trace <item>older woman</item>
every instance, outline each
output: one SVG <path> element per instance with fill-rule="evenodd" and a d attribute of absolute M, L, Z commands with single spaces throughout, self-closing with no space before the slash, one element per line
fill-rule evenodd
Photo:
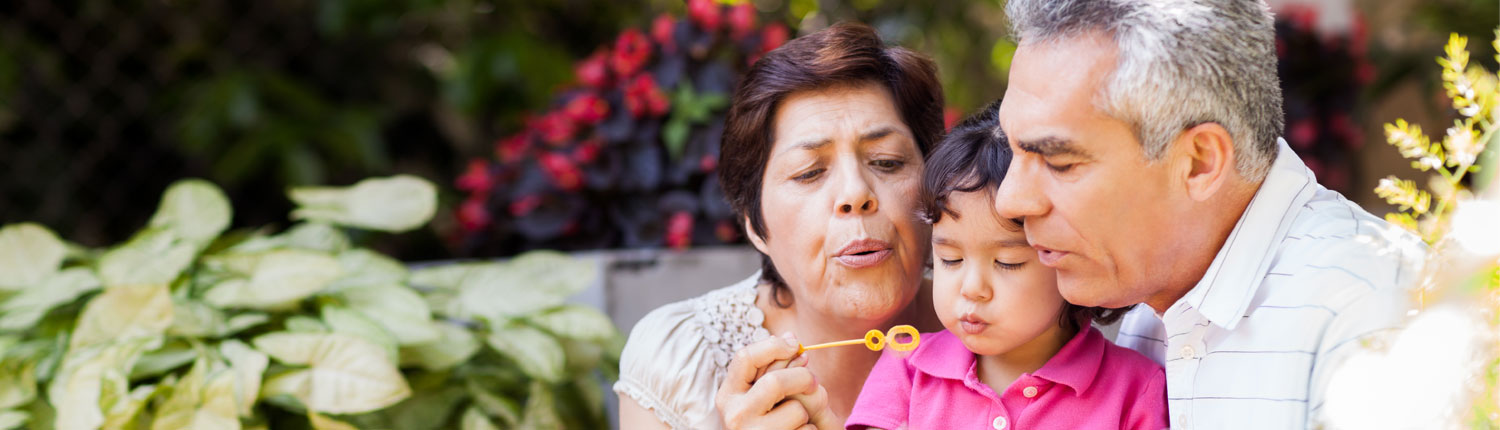
<path fill-rule="evenodd" d="M 916 217 L 915 205 L 926 155 L 942 133 L 942 96 L 932 61 L 909 50 L 886 46 L 870 27 L 844 24 L 798 38 L 761 58 L 741 81 L 728 115 L 719 170 L 725 194 L 737 213 L 752 244 L 763 254 L 762 270 L 742 282 L 654 310 L 636 324 L 625 347 L 616 391 L 621 395 L 621 428 L 715 429 L 725 427 L 796 428 L 814 423 L 841 426 L 879 354 L 859 347 L 820 350 L 788 362 L 798 342 L 805 344 L 862 337 L 867 330 L 912 323 L 925 332 L 942 329 L 933 313 L 925 273 L 931 229 Z M 756 343 L 753 353 L 741 349 L 775 334 L 782 338 Z"/>

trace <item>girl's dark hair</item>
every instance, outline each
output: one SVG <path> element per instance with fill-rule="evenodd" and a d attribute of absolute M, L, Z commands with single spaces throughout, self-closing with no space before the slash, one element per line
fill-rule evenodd
<path fill-rule="evenodd" d="M 843 23 L 797 38 L 768 53 L 756 62 L 739 82 L 726 118 L 718 173 L 724 194 L 739 220 L 747 221 L 754 234 L 769 241 L 761 206 L 762 179 L 770 154 L 775 113 L 782 101 L 794 93 L 851 85 L 880 85 L 889 91 L 902 120 L 912 133 L 919 151 L 925 156 L 943 132 L 943 97 L 935 65 L 929 58 L 910 50 L 886 45 L 873 29 L 865 25 Z M 762 280 L 773 286 L 776 305 L 785 307 L 780 297 L 791 293 L 768 256 L 762 254 Z"/>
<path fill-rule="evenodd" d="M 998 124 L 998 110 L 1000 101 L 996 100 L 977 113 L 963 120 L 951 130 L 927 159 L 919 205 L 920 216 L 928 223 L 935 224 L 945 216 L 956 218 L 962 216 L 947 205 L 948 197 L 955 192 L 989 191 L 984 194 L 993 198 L 993 192 L 1005 178 L 1012 156 L 1007 137 Z M 1080 323 L 1095 322 L 1099 324 L 1110 324 L 1120 319 L 1133 305 L 1122 308 L 1085 307 L 1066 303 L 1059 322 L 1062 326 L 1080 329 Z M 1021 226 L 1024 220 L 1012 219 L 1016 226 Z"/>

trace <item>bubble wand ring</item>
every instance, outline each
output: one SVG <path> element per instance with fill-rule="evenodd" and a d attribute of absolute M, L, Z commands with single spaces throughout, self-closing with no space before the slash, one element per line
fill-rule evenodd
<path fill-rule="evenodd" d="M 888 346 L 893 350 L 905 352 L 915 350 L 920 343 L 920 334 L 912 325 L 898 325 L 883 333 L 878 330 L 869 330 L 863 339 L 855 339 L 823 343 L 807 346 L 799 345 L 798 356 L 806 351 L 840 346 L 857 345 L 862 344 L 872 351 L 880 351 Z M 897 339 L 900 334 L 910 335 L 910 341 L 902 342 Z"/>

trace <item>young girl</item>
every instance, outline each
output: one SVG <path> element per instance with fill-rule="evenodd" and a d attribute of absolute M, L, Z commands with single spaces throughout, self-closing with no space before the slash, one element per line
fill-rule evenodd
<path fill-rule="evenodd" d="M 1004 177 L 1012 154 L 997 121 L 998 101 L 954 128 L 927 161 L 922 202 L 925 217 L 932 225 L 934 306 L 947 331 L 922 335 L 918 349 L 905 356 L 887 351 L 872 370 L 845 425 L 849 429 L 881 428 L 938 429 L 1159 429 L 1168 427 L 1164 369 L 1136 352 L 1111 344 L 1090 323 L 1106 324 L 1119 318 L 1125 309 L 1082 308 L 1065 302 L 1056 288 L 1055 271 L 1038 263 L 1036 251 L 1029 245 L 1019 220 L 1000 219 L 995 213 L 994 191 Z"/>

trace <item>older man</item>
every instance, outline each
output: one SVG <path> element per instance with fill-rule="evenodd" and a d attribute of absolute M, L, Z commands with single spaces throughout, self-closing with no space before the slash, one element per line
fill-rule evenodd
<path fill-rule="evenodd" d="M 1264 2 L 1252 0 L 1012 0 L 1005 6 L 1019 41 L 999 119 L 1016 153 L 1006 180 L 997 192 L 1002 216 L 1020 219 L 1042 262 L 1056 269 L 1062 295 L 1081 306 L 1122 307 L 1144 302 L 1124 321 L 1118 341 L 1165 364 L 1172 428 L 1301 428 L 1317 424 L 1329 379 L 1342 359 L 1401 321 L 1423 251 L 1420 244 L 1321 185 L 1280 137 L 1283 125 L 1272 21 Z"/>

